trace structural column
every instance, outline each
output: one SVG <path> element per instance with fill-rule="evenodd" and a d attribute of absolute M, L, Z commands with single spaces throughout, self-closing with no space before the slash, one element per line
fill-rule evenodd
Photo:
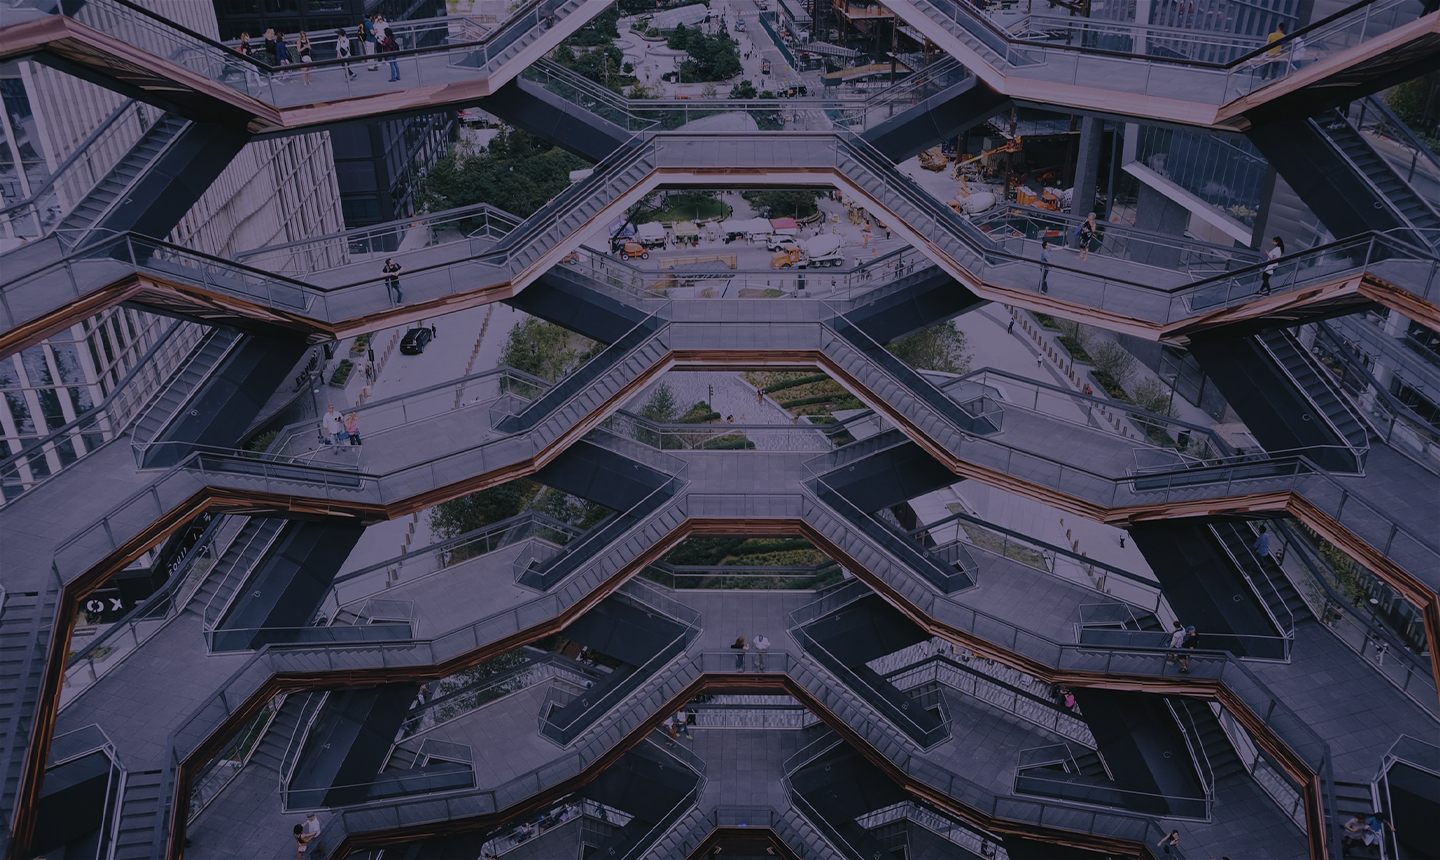
<path fill-rule="evenodd" d="M 1104 119 L 1086 116 L 1081 118 L 1079 142 L 1071 209 L 1072 215 L 1082 219 L 1095 209 L 1095 190 L 1098 179 L 1100 159 L 1103 146 Z"/>

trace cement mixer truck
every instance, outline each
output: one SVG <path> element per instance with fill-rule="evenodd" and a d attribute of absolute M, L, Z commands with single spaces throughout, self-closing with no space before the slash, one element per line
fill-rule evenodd
<path fill-rule="evenodd" d="M 813 268 L 843 265 L 844 259 L 841 249 L 841 237 L 831 234 L 823 234 L 785 247 L 772 260 L 772 269 L 801 268 Z"/>

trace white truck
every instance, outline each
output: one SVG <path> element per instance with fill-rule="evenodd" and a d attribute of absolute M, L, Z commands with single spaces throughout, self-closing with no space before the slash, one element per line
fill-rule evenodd
<path fill-rule="evenodd" d="M 823 234 L 818 236 L 785 245 L 772 260 L 772 269 L 799 268 L 814 268 L 843 265 L 845 259 L 840 249 L 842 244 L 839 236 L 831 234 Z"/>

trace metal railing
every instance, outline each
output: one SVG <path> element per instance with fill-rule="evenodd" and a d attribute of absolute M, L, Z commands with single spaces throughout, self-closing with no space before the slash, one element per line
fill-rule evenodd
<path fill-rule="evenodd" d="M 912 4 L 1004 74 L 1078 86 L 1095 86 L 1097 66 L 1112 73 L 1103 76 L 1108 85 L 1133 94 L 1173 98 L 1179 92 L 1191 101 L 1221 106 L 1308 67 L 1320 63 L 1415 19 L 1415 8 L 1402 0 L 1365 0 L 1270 43 L 1246 45 L 1247 38 L 1177 28 L 1094 20 L 1089 18 L 1038 16 L 1034 26 L 1023 20 L 1011 29 L 1042 31 L 1046 40 L 1017 38 L 996 26 L 975 7 L 960 0 L 917 0 Z M 1223 62 L 1188 59 L 1185 51 L 1212 53 L 1219 48 Z M 1103 40 L 1105 48 L 1091 47 Z"/>
<path fill-rule="evenodd" d="M 193 340 L 182 336 L 192 331 L 182 322 L 173 322 L 99 403 L 79 416 L 38 439 L 22 440 L 25 447 L 19 452 L 0 460 L 0 506 L 15 500 L 96 451 L 122 433 L 135 419 L 137 413 L 166 376 L 159 368 L 174 367 L 194 345 Z M 51 467 L 51 456 L 61 464 L 59 470 Z"/>
<path fill-rule="evenodd" d="M 1132 812 L 1169 818 L 1184 818 L 1209 821 L 1213 802 L 1213 795 L 1207 789 L 1202 797 L 1163 794 L 1122 788 L 1110 781 L 1084 777 L 1068 744 L 1063 743 L 1020 750 L 1012 791 L 1017 795 L 1049 797 L 1066 803 L 1124 809 Z M 1058 765 L 1064 773 L 1075 775 L 1072 779 L 1046 775 Z"/>

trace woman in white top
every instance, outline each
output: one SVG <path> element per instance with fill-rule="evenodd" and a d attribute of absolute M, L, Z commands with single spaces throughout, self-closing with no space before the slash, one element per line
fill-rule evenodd
<path fill-rule="evenodd" d="M 1260 291 L 1261 295 L 1268 295 L 1271 291 L 1271 277 L 1277 269 L 1277 265 L 1274 261 L 1283 256 L 1285 252 L 1284 243 L 1280 236 L 1274 236 L 1272 240 L 1272 246 L 1267 253 L 1267 257 L 1271 262 L 1264 269 L 1262 273 L 1262 282 Z"/>

